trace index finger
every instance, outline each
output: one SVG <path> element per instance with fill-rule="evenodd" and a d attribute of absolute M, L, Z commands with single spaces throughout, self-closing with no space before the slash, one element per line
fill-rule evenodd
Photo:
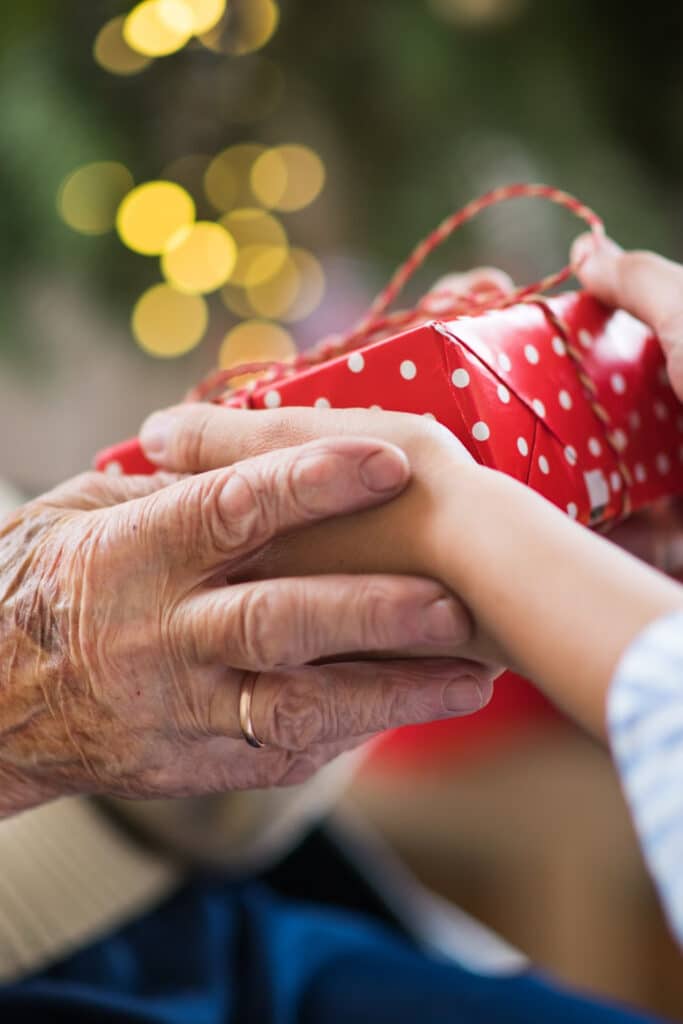
<path fill-rule="evenodd" d="M 273 410 L 239 410 L 207 403 L 186 403 L 151 415 L 141 427 L 140 442 L 148 458 L 167 469 L 189 473 L 214 469 L 230 465 L 244 458 L 303 443 L 322 437 L 339 437 L 361 433 L 346 410 L 320 410 L 298 407 Z M 375 415 L 382 417 L 387 414 L 363 410 L 364 422 L 370 425 Z"/>
<path fill-rule="evenodd" d="M 683 266 L 651 252 L 641 251 L 626 252 L 609 239 L 595 241 L 592 237 L 584 235 L 577 238 L 572 250 L 572 261 L 576 266 L 576 273 L 583 285 L 594 295 L 608 304 L 624 309 L 651 327 L 659 337 L 666 355 L 672 386 L 683 401 Z"/>

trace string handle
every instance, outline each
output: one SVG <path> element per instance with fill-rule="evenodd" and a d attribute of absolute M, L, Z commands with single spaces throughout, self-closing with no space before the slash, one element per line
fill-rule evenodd
<path fill-rule="evenodd" d="M 325 361 L 384 335 L 388 332 L 407 328 L 422 321 L 430 314 L 429 293 L 412 309 L 389 313 L 391 307 L 408 282 L 434 251 L 462 226 L 488 208 L 516 198 L 541 198 L 567 209 L 585 222 L 597 240 L 604 236 L 604 224 L 598 215 L 578 199 L 565 191 L 541 184 L 517 183 L 493 189 L 470 202 L 448 217 L 417 245 L 408 258 L 401 264 L 385 287 L 377 296 L 362 319 L 347 334 L 324 340 L 307 353 L 300 353 L 291 363 L 269 362 L 244 364 L 230 369 L 215 371 L 187 394 L 187 401 L 204 400 L 239 376 L 265 372 L 272 381 Z M 541 295 L 569 278 L 574 271 L 569 264 L 560 270 L 510 293 L 504 293 L 495 288 L 478 294 L 462 295 L 442 289 L 439 293 L 439 316 L 445 319 L 477 314 L 514 305 L 533 295 Z"/>

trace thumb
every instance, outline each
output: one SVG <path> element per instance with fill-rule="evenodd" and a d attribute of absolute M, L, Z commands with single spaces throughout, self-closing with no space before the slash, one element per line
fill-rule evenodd
<path fill-rule="evenodd" d="M 624 309 L 651 327 L 660 339 L 666 356 L 671 385 L 683 401 L 683 266 L 650 252 L 642 251 L 625 252 L 614 242 L 607 238 L 598 241 L 591 235 L 582 235 L 573 243 L 571 261 L 577 276 L 587 290 L 607 304 Z"/>

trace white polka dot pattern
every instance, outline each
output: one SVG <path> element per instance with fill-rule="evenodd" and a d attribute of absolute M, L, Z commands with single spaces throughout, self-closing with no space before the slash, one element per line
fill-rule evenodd
<path fill-rule="evenodd" d="M 664 453 L 659 453 L 656 458 L 656 466 L 660 474 L 665 475 L 671 471 L 671 463 L 669 457 Z"/>
<path fill-rule="evenodd" d="M 318 409 L 351 407 L 395 409 L 438 421 L 455 433 L 479 462 L 509 474 L 537 489 L 579 522 L 596 525 L 620 515 L 627 500 L 636 508 L 683 487 L 683 413 L 664 375 L 659 350 L 635 319 L 613 314 L 581 293 L 548 300 L 566 326 L 571 349 L 534 302 L 481 317 L 469 316 L 435 328 L 425 325 L 342 356 L 302 374 L 259 385 L 247 404 L 275 409 L 280 405 L 315 405 Z M 648 351 L 647 360 L 629 356 L 632 334 L 634 351 Z M 580 375 L 575 359 L 579 359 L 584 377 Z"/>
<path fill-rule="evenodd" d="M 623 451 L 628 445 L 628 437 L 624 430 L 620 428 L 618 428 L 612 432 L 612 441 L 614 445 L 619 451 Z"/>

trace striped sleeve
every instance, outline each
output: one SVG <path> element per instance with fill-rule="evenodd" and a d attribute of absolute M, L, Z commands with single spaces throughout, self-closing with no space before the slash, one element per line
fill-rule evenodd
<path fill-rule="evenodd" d="M 610 688 L 607 711 L 610 742 L 647 864 L 658 888 L 668 919 L 679 942 L 683 947 L 683 611 L 654 622 L 636 639 L 621 659 Z"/>

